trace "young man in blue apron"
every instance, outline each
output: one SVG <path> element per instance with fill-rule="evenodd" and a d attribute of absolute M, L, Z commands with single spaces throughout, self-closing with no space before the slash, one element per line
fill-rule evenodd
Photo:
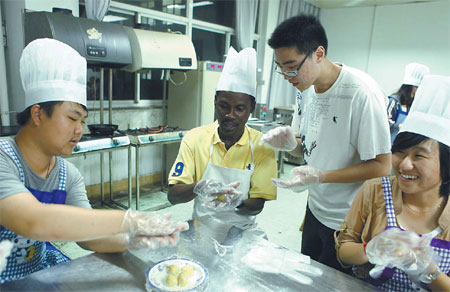
<path fill-rule="evenodd" d="M 255 226 L 255 216 L 262 211 L 265 201 L 276 199 L 276 189 L 269 180 L 276 177 L 276 160 L 274 150 L 258 144 L 262 133 L 246 126 L 247 121 L 255 106 L 256 86 L 256 53 L 254 49 L 248 48 L 238 53 L 231 47 L 228 53 L 224 68 L 216 89 L 215 104 L 217 119 L 214 123 L 193 129 L 183 138 L 177 158 L 169 174 L 169 187 L 168 199 L 173 204 L 183 203 L 194 200 L 193 218 L 208 215 L 212 215 L 243 229 L 247 229 Z"/>
<path fill-rule="evenodd" d="M 51 39 L 39 39 L 32 42 L 24 49 L 20 62 L 20 72 L 25 94 L 25 110 L 17 115 L 20 130 L 15 137 L 0 139 L 0 242 L 11 242 L 13 245 L 4 270 L 0 274 L 0 283 L 14 280 L 40 270 L 70 260 L 47 241 L 77 241 L 82 248 L 100 252 L 120 252 L 129 249 L 156 247 L 161 244 L 175 244 L 177 239 L 176 232 L 187 228 L 187 222 L 173 223 L 163 216 L 134 211 L 104 210 L 92 210 L 87 197 L 83 177 L 73 165 L 59 156 L 71 154 L 74 147 L 81 138 L 85 121 L 87 117 L 86 102 L 86 60 L 67 44 Z"/>

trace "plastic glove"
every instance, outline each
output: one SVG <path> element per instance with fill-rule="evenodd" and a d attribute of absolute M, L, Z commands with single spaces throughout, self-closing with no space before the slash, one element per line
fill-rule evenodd
<path fill-rule="evenodd" d="M 130 209 L 126 212 L 123 220 L 121 228 L 121 233 L 125 233 L 134 236 L 138 235 L 153 236 L 165 236 L 170 235 L 176 232 L 187 230 L 189 227 L 187 222 L 176 222 L 170 221 L 170 215 L 165 215 L 154 213 L 137 211 Z"/>
<path fill-rule="evenodd" d="M 221 208 L 221 212 L 229 209 L 233 209 L 237 206 L 242 202 L 242 193 L 236 189 L 239 186 L 240 182 L 235 182 L 228 184 L 223 183 L 222 181 L 210 179 L 206 179 L 198 182 L 194 188 L 193 192 L 198 196 L 199 200 L 201 200 L 203 205 L 210 208 L 215 209 Z"/>
<path fill-rule="evenodd" d="M 403 231 L 397 228 L 392 228 L 387 230 L 375 237 L 367 244 L 366 249 L 367 256 L 370 262 L 379 266 L 390 267 L 397 267 L 413 277 L 423 281 L 425 280 L 425 276 L 435 267 L 435 262 L 439 262 L 439 256 L 433 250 L 430 244 L 432 238 L 420 236 L 413 232 L 409 231 Z"/>
<path fill-rule="evenodd" d="M 312 167 L 306 166 L 299 166 L 301 167 L 296 167 L 291 171 L 291 175 L 294 177 L 289 181 L 278 179 L 272 179 L 272 183 L 277 187 L 289 189 L 295 192 L 301 192 L 307 189 L 311 186 L 320 183 L 320 179 L 321 173 L 318 169 Z"/>
<path fill-rule="evenodd" d="M 7 264 L 7 258 L 10 254 L 13 247 L 13 243 L 11 241 L 5 240 L 1 242 L 0 243 L 0 273 L 4 270 Z"/>
<path fill-rule="evenodd" d="M 125 243 L 127 250 L 136 250 L 148 248 L 152 249 L 156 249 L 160 247 L 169 246 L 173 246 L 177 244 L 179 240 L 178 232 L 177 232 L 167 236 L 151 236 L 137 235 L 125 234 Z"/>
<path fill-rule="evenodd" d="M 291 127 L 278 127 L 271 130 L 264 134 L 260 140 L 259 145 L 266 143 L 272 147 L 272 148 L 284 151 L 293 151 L 297 146 L 297 141 Z"/>

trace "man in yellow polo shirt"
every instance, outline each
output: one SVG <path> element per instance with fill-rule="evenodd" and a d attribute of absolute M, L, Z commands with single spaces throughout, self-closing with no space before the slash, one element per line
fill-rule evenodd
<path fill-rule="evenodd" d="M 169 186 L 168 199 L 173 204 L 183 203 L 194 200 L 193 218 L 205 215 L 212 215 L 244 229 L 252 228 L 255 223 L 255 216 L 262 211 L 265 201 L 276 199 L 276 189 L 270 180 L 277 176 L 275 155 L 274 150 L 258 143 L 263 134 L 246 126 L 247 121 L 255 106 L 256 84 L 256 51 L 250 47 L 238 53 L 230 47 L 221 77 L 217 86 L 215 98 L 215 107 L 218 120 L 211 124 L 192 129 L 182 140 L 177 158 L 169 174 Z"/>

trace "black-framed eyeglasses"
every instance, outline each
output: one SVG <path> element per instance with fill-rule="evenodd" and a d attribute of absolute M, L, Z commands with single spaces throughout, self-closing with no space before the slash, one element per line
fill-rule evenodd
<path fill-rule="evenodd" d="M 306 54 L 306 55 L 302 61 L 301 61 L 299 65 L 295 71 L 289 71 L 283 72 L 279 66 L 277 64 L 274 71 L 282 75 L 289 77 L 293 77 L 297 76 L 298 72 L 306 60 L 309 56 L 311 54 Z"/>

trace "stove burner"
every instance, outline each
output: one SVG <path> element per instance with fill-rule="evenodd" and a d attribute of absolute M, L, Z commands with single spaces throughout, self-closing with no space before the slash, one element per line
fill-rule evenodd
<path fill-rule="evenodd" d="M 148 127 L 136 129 L 128 129 L 126 132 L 126 134 L 133 135 L 144 135 L 151 134 L 164 133 L 177 131 L 181 130 L 178 126 L 172 127 L 170 127 L 167 125 L 164 126 Z"/>

